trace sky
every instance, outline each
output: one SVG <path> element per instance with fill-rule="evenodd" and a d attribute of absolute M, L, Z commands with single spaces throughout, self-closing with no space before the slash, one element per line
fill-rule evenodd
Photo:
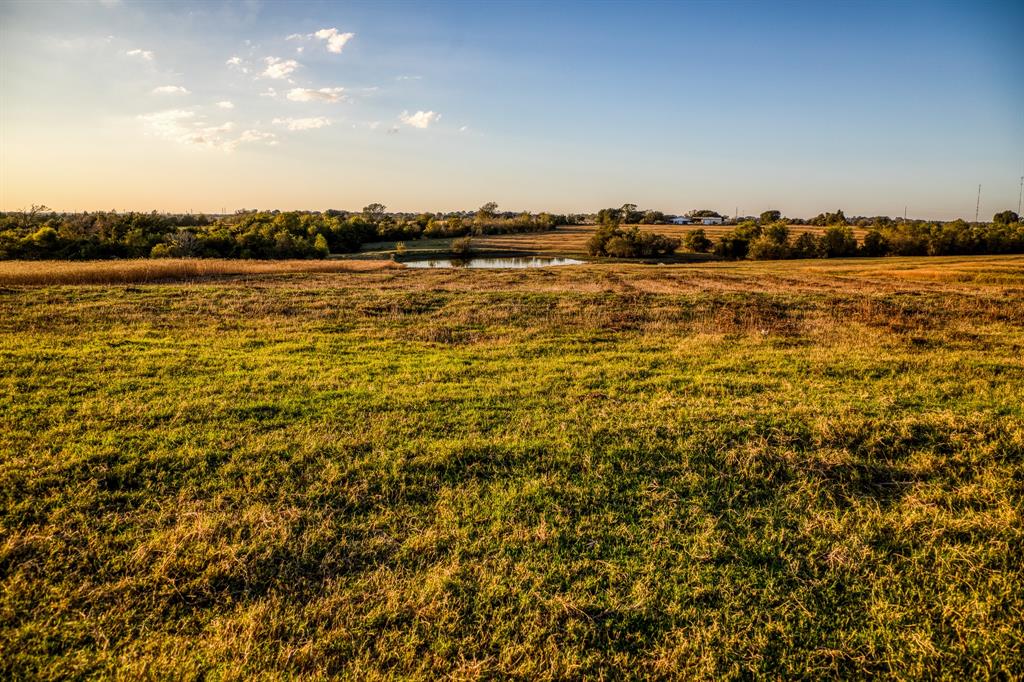
<path fill-rule="evenodd" d="M 742 216 L 773 208 L 795 218 L 843 208 L 847 215 L 903 215 L 931 219 L 973 218 L 981 184 L 980 216 L 1017 207 L 1024 164 L 1024 3 L 1018 2 L 400 2 L 176 2 L 0 0 L 0 210 L 17 210 L 41 203 L 57 210 L 233 211 L 239 209 L 357 209 L 376 201 L 397 212 L 472 209 L 490 200 L 506 210 L 587 212 L 628 202 L 674 214 L 704 207 Z"/>

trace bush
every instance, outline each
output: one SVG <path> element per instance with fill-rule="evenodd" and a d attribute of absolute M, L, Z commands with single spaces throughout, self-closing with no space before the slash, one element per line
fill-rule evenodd
<path fill-rule="evenodd" d="M 587 244 L 588 253 L 593 256 L 605 256 L 617 258 L 648 258 L 673 254 L 679 248 L 680 240 L 660 234 L 647 232 L 642 232 L 636 227 L 624 230 L 614 225 L 606 225 L 598 228 Z"/>
<path fill-rule="evenodd" d="M 731 260 L 737 260 L 746 258 L 749 250 L 750 241 L 747 239 L 731 233 L 722 236 L 715 244 L 714 249 L 715 254 L 723 258 Z"/>
<path fill-rule="evenodd" d="M 686 232 L 683 239 L 683 243 L 688 250 L 699 253 L 707 253 L 713 248 L 713 242 L 707 237 L 704 229 L 695 229 Z"/>
<path fill-rule="evenodd" d="M 756 260 L 766 260 L 785 259 L 790 258 L 790 249 L 787 243 L 781 243 L 766 236 L 761 236 L 749 244 L 749 258 Z"/>
<path fill-rule="evenodd" d="M 458 256 L 466 256 L 472 254 L 473 252 L 472 238 L 467 236 L 452 240 L 450 249 L 452 253 Z"/>

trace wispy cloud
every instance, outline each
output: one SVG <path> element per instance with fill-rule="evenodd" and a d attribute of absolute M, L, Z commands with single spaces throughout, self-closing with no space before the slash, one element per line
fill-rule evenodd
<path fill-rule="evenodd" d="M 194 111 L 183 109 L 171 109 L 138 116 L 149 133 L 159 138 L 190 146 L 227 151 L 232 151 L 243 143 L 261 142 L 267 144 L 276 144 L 276 134 L 255 130 L 246 130 L 237 137 L 228 136 L 235 128 L 235 124 L 229 121 L 218 125 L 208 124 L 204 118 L 196 115 Z"/>
<path fill-rule="evenodd" d="M 298 88 L 291 89 L 287 94 L 287 98 L 292 101 L 301 102 L 319 101 L 328 102 L 336 102 L 344 100 L 344 87 L 326 87 L 321 89 Z"/>
<path fill-rule="evenodd" d="M 190 94 L 190 91 L 185 87 L 174 85 L 165 85 L 157 87 L 152 90 L 152 94 L 165 95 L 185 95 Z"/>
<path fill-rule="evenodd" d="M 230 109 L 234 109 L 235 106 L 233 102 L 225 100 L 224 101 L 220 101 L 215 104 L 218 108 L 230 110 Z"/>
<path fill-rule="evenodd" d="M 291 131 L 299 131 L 317 129 L 332 125 L 330 119 L 323 117 L 311 117 L 309 118 L 277 118 L 273 119 L 273 124 L 285 127 Z"/>
<path fill-rule="evenodd" d="M 291 59 L 285 60 L 275 57 L 266 57 L 264 60 L 266 67 L 262 75 L 265 77 L 273 79 L 286 79 L 301 65 L 295 60 Z"/>
<path fill-rule="evenodd" d="M 237 70 L 244 74 L 249 74 L 249 69 L 244 63 L 242 58 L 238 56 L 233 56 L 227 60 L 226 60 L 225 64 L 229 67 Z"/>
<path fill-rule="evenodd" d="M 426 129 L 432 124 L 438 121 L 441 117 L 439 113 L 432 111 L 422 111 L 422 110 L 410 115 L 408 111 L 404 111 L 399 117 L 400 121 L 406 125 L 421 129 Z"/>
<path fill-rule="evenodd" d="M 140 58 L 146 61 L 152 61 L 155 56 L 153 52 L 149 50 L 145 50 L 136 48 L 128 51 L 125 53 L 127 56 L 136 57 Z"/>
<path fill-rule="evenodd" d="M 398 75 L 395 80 L 400 81 L 421 80 L 423 76 L 415 75 Z"/>
<path fill-rule="evenodd" d="M 272 133 L 253 129 L 249 129 L 242 132 L 239 138 L 235 142 L 235 146 L 239 143 L 246 143 L 261 142 L 273 146 L 278 144 L 275 133 Z"/>

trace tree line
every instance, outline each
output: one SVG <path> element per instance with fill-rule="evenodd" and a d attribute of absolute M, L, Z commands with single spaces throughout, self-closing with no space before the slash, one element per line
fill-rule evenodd
<path fill-rule="evenodd" d="M 373 242 L 543 231 L 579 221 L 580 216 L 545 213 L 501 212 L 492 201 L 474 212 L 404 214 L 388 212 L 383 204 L 370 204 L 360 212 L 329 210 L 321 212 L 295 211 L 239 211 L 229 216 L 181 215 L 133 212 L 58 213 L 38 205 L 27 211 L 0 213 L 0 259 L 82 259 L 168 257 L 203 257 L 263 259 L 322 258 L 332 253 L 357 252 L 362 245 Z"/>
<path fill-rule="evenodd" d="M 713 241 L 702 228 L 689 230 L 681 239 L 638 229 L 636 225 L 662 224 L 672 219 L 661 211 L 639 210 L 635 204 L 603 209 L 590 216 L 502 211 L 491 201 L 475 211 L 440 213 L 389 213 L 383 204 L 370 204 L 361 211 L 239 211 L 230 215 L 216 216 L 126 212 L 59 213 L 38 205 L 26 211 L 0 213 L 0 259 L 75 259 L 189 257 L 250 258 L 254 259 L 323 258 L 330 254 L 354 252 L 367 243 L 553 230 L 560 226 L 591 221 L 599 225 L 587 246 L 590 255 L 615 258 L 647 258 L 669 256 L 681 248 L 727 259 L 776 259 L 857 256 L 902 256 L 1024 253 L 1024 227 L 1018 214 L 1008 210 L 995 214 L 991 223 L 970 223 L 960 220 L 946 222 L 894 219 L 889 217 L 847 218 L 841 209 L 805 220 L 786 218 L 774 209 L 740 221 Z M 723 216 L 707 208 L 689 212 L 691 218 Z M 792 225 L 821 226 L 821 231 L 793 234 Z M 864 231 L 859 240 L 854 234 L 854 226 Z"/>
<path fill-rule="evenodd" d="M 621 226 L 627 223 L 644 224 L 658 212 L 641 211 L 632 203 L 621 207 L 601 209 L 594 217 L 599 229 L 588 243 L 588 252 L 593 256 L 642 258 L 671 254 L 680 248 L 697 253 L 712 253 L 720 258 L 735 260 L 748 258 L 757 260 L 867 256 L 908 256 L 1024 253 L 1024 225 L 1016 212 L 1009 210 L 996 213 L 990 223 L 971 223 L 961 220 L 942 222 L 896 219 L 885 216 L 848 218 L 843 211 L 825 212 L 806 220 L 786 218 L 777 210 L 766 210 L 756 217 L 747 217 L 738 221 L 732 229 L 713 241 L 702 228 L 687 231 L 680 240 Z M 689 211 L 689 218 L 723 217 L 720 213 L 707 209 Z M 793 225 L 808 225 L 825 228 L 816 232 L 806 231 L 794 236 L 791 229 Z M 865 229 L 861 240 L 856 238 L 852 227 Z"/>
<path fill-rule="evenodd" d="M 813 258 L 903 256 L 927 256 L 1024 253 L 1024 225 L 1017 214 L 1011 211 L 1000 212 L 990 223 L 968 223 L 962 220 L 936 222 L 883 219 L 870 224 L 859 241 L 839 211 L 825 216 L 823 222 L 809 223 L 825 227 L 819 232 L 805 231 L 794 237 L 789 221 L 779 220 L 765 223 L 751 220 L 742 222 L 714 242 L 706 238 L 703 230 L 694 230 L 687 234 L 684 243 L 693 251 L 710 252 L 727 259 L 751 258 L 757 260 Z"/>

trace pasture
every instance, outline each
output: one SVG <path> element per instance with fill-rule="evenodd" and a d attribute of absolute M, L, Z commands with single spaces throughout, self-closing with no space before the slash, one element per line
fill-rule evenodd
<path fill-rule="evenodd" d="M 747 262 L 651 266 L 606 263 L 524 271 L 412 270 L 386 263 L 307 262 L 196 271 L 186 266 L 135 280 L 101 264 L 0 264 L 0 676 L 6 679 L 108 677 L 531 679 L 866 677 L 1020 678 L 1024 664 L 1024 256 Z M 584 236 L 571 230 L 479 241 L 504 247 L 506 239 L 530 239 L 537 252 L 574 254 Z"/>

